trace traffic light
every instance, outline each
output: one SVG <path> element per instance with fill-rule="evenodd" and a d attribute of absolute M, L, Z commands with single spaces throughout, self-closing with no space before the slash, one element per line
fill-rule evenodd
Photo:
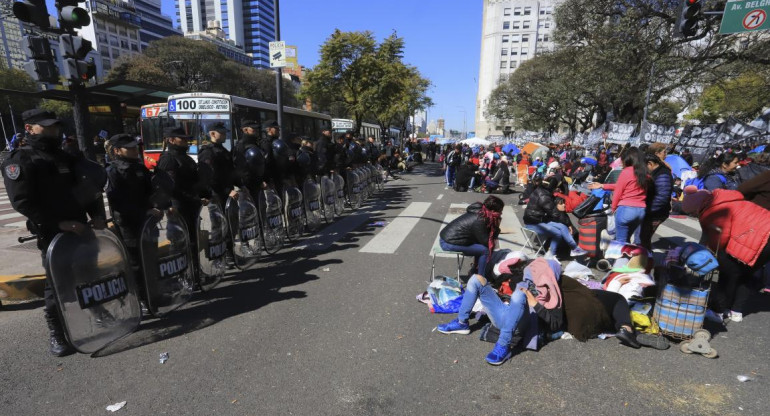
<path fill-rule="evenodd" d="M 89 69 L 89 63 L 85 61 L 89 53 L 93 50 L 91 42 L 79 36 L 68 34 L 64 34 L 59 36 L 59 48 L 63 63 L 62 74 L 65 79 L 76 82 L 85 81 L 90 78 L 89 73 L 95 71 Z"/>
<path fill-rule="evenodd" d="M 58 71 L 52 55 L 50 43 L 47 38 L 39 36 L 24 36 L 21 45 L 23 49 L 27 52 L 28 61 L 24 63 L 24 70 L 37 82 L 54 83 L 58 82 Z"/>
<path fill-rule="evenodd" d="M 89 26 L 91 22 L 90 16 L 86 10 L 78 6 L 79 0 L 57 0 L 55 4 L 59 14 L 59 23 L 62 29 L 69 31 L 81 28 L 85 26 Z"/>
<path fill-rule="evenodd" d="M 696 35 L 698 30 L 699 22 L 702 17 L 702 0 L 682 0 L 678 12 L 677 20 L 675 24 L 675 37 L 691 37 Z"/>
<path fill-rule="evenodd" d="M 50 28 L 50 22 L 45 0 L 23 0 L 21 1 L 14 2 L 12 10 L 16 18 L 23 22 L 34 24 L 41 29 L 46 29 Z"/>

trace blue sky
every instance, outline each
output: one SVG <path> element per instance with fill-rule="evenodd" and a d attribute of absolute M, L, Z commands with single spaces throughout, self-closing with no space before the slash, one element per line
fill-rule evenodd
<path fill-rule="evenodd" d="M 463 126 L 463 109 L 466 113 L 467 131 L 473 131 L 480 48 L 482 0 L 389 0 L 385 1 L 365 0 L 280 0 L 282 40 L 297 46 L 300 64 L 311 67 L 317 63 L 319 47 L 337 27 L 344 32 L 371 30 L 379 41 L 394 31 L 406 40 L 405 61 L 419 68 L 423 76 L 431 80 L 433 85 L 429 93 L 435 103 L 428 113 L 428 119 L 446 118 L 448 128 L 461 130 Z M 163 13 L 175 18 L 175 0 L 162 0 Z M 55 13 L 54 0 L 47 0 L 50 12 Z"/>

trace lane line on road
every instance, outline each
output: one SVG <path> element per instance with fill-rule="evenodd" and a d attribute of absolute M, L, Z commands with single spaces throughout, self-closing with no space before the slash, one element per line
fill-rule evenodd
<path fill-rule="evenodd" d="M 522 225 L 516 213 L 511 205 L 506 205 L 503 211 L 501 223 L 501 232 L 499 236 L 499 243 L 500 249 L 509 249 L 513 251 L 522 250 L 524 246 L 524 240 L 520 230 Z"/>
<path fill-rule="evenodd" d="M 430 251 L 429 251 L 428 255 L 432 257 L 434 251 L 440 249 L 439 241 L 440 235 L 440 231 L 448 224 L 463 214 L 467 208 L 469 204 L 460 204 L 455 203 L 451 204 L 447 213 L 439 228 L 437 234 Z M 455 255 L 442 253 L 437 253 L 436 257 L 455 257 Z"/>
<path fill-rule="evenodd" d="M 394 254 L 398 248 L 427 211 L 431 204 L 428 202 L 412 202 L 390 223 L 369 241 L 359 252 L 367 253 Z"/>
<path fill-rule="evenodd" d="M 341 239 L 347 234 L 358 227 L 370 218 L 378 211 L 385 209 L 389 201 L 380 200 L 373 204 L 369 207 L 360 209 L 356 212 L 348 213 L 342 218 L 338 220 L 323 229 L 317 234 L 301 242 L 300 245 L 305 245 L 304 249 L 312 251 L 325 251 L 336 242 Z"/>
<path fill-rule="evenodd" d="M 436 199 L 439 200 L 441 200 L 443 198 L 444 194 L 439 194 Z"/>

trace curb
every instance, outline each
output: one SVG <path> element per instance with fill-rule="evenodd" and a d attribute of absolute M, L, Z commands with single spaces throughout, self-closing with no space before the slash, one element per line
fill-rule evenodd
<path fill-rule="evenodd" d="M 16 275 L 0 275 L 0 299 L 7 300 L 30 300 L 42 298 L 45 282 L 45 275 L 30 275 L 18 274 Z"/>

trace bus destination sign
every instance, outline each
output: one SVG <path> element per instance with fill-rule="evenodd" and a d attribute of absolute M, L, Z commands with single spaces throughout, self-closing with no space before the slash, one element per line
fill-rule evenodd
<path fill-rule="evenodd" d="M 182 98 L 170 100 L 168 103 L 168 112 L 230 112 L 230 103 L 228 99 L 197 97 L 193 97 L 191 98 Z"/>

